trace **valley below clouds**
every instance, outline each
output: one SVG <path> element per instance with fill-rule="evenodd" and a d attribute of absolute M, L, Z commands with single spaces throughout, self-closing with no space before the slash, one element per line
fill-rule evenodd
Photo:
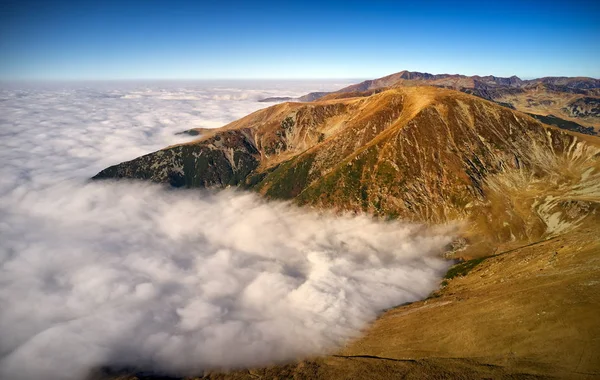
<path fill-rule="evenodd" d="M 428 228 L 417 224 L 378 221 L 363 215 L 341 215 L 296 207 L 286 202 L 266 202 L 256 194 L 230 190 L 221 191 L 175 190 L 160 185 L 138 182 L 88 181 L 92 176 L 105 167 L 193 138 L 174 134 L 194 127 L 216 128 L 267 105 L 257 100 L 274 96 L 298 96 L 308 92 L 340 88 L 347 83 L 166 83 L 13 84 L 0 87 L 0 338 L 0 379 L 80 379 L 102 366 L 134 368 L 186 375 L 207 369 L 225 369 L 278 363 L 311 355 L 329 353 L 359 334 L 382 310 L 426 297 L 439 283 L 449 264 L 438 255 L 453 238 L 453 227 Z"/>

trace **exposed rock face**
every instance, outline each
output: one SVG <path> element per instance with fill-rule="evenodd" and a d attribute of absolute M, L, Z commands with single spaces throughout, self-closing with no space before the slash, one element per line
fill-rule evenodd
<path fill-rule="evenodd" d="M 258 152 L 248 131 L 239 130 L 226 132 L 207 138 L 202 145 L 181 145 L 169 148 L 140 157 L 136 159 L 107 168 L 96 175 L 93 179 L 114 178 L 133 178 L 168 183 L 176 187 L 204 187 L 204 188 L 233 186 L 241 184 L 251 172 L 258 167 L 259 162 L 257 156 Z"/>
<path fill-rule="evenodd" d="M 437 223 L 468 218 L 476 221 L 478 232 L 500 240 L 535 238 L 548 231 L 547 227 L 537 214 L 533 203 L 539 193 L 523 198 L 518 187 L 547 182 L 547 190 L 568 171 L 575 178 L 556 192 L 564 195 L 567 186 L 581 186 L 580 179 L 584 171 L 598 169 L 598 142 L 547 126 L 526 115 L 461 92 L 431 87 L 412 87 L 362 93 L 329 95 L 324 101 L 312 103 L 285 103 L 261 110 L 220 129 L 214 130 L 194 142 L 172 147 L 105 169 L 94 178 L 137 178 L 189 187 L 215 187 L 238 186 L 254 189 L 269 198 L 294 199 L 297 203 L 350 211 L 362 211 L 385 217 L 396 217 Z M 530 208 L 526 210 L 511 204 L 510 192 Z"/>

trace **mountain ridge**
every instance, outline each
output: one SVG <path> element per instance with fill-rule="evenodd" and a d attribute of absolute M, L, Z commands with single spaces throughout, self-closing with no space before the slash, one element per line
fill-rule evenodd
<path fill-rule="evenodd" d="M 420 72 L 403 70 L 377 79 L 364 81 L 360 83 L 348 86 L 333 92 L 350 92 L 359 90 L 363 91 L 376 88 L 387 87 L 398 85 L 401 80 L 410 81 L 434 81 L 429 84 L 437 84 L 450 87 L 454 84 L 455 89 L 462 87 L 482 88 L 497 87 L 509 87 L 518 88 L 534 86 L 538 84 L 555 85 L 575 89 L 591 89 L 600 87 L 600 79 L 588 77 L 577 77 L 551 76 L 525 80 L 520 79 L 518 76 L 514 75 L 510 77 L 499 77 L 492 75 L 481 76 L 477 75 L 470 76 L 459 74 L 432 74 L 424 72 Z"/>
<path fill-rule="evenodd" d="M 433 86 L 453 89 L 472 94 L 511 108 L 541 116 L 549 116 L 562 119 L 552 124 L 561 127 L 576 122 L 572 129 L 590 134 L 598 134 L 600 130 L 600 79 L 588 77 L 545 77 L 527 80 L 523 80 L 516 76 L 506 77 L 453 74 L 434 74 L 404 70 L 399 72 L 375 79 L 365 81 L 331 92 L 313 92 L 297 98 L 268 98 L 259 101 L 299 101 L 303 102 L 319 100 L 332 94 L 348 93 L 369 91 L 379 89 L 407 86 Z"/>
<path fill-rule="evenodd" d="M 541 123 L 530 115 L 464 91 L 419 85 L 331 93 L 313 102 L 286 102 L 262 109 L 216 130 L 196 129 L 198 140 L 180 144 L 107 168 L 96 175 L 94 179 L 143 179 L 179 187 L 220 189 L 233 186 L 259 193 L 269 199 L 285 199 L 306 207 L 368 214 L 382 219 L 398 218 L 430 224 L 459 223 L 460 236 L 444 255 L 461 261 L 449 270 L 439 289 L 424 300 L 384 311 L 368 330 L 333 355 L 299 360 L 293 363 L 223 372 L 210 368 L 192 379 L 314 378 L 391 378 L 396 377 L 478 379 L 482 378 L 585 379 L 600 375 L 597 335 L 600 331 L 593 305 L 600 303 L 597 281 L 600 215 L 600 138 Z M 141 377 L 128 370 L 115 374 L 109 370 L 95 374 L 90 379 L 132 380 Z M 161 379 L 161 375 L 142 375 L 149 379 Z"/>
<path fill-rule="evenodd" d="M 234 186 L 257 191 L 268 198 L 291 199 L 300 204 L 356 212 L 364 212 L 381 217 L 396 217 L 430 223 L 441 223 L 478 216 L 491 195 L 502 198 L 502 193 L 489 187 L 494 177 L 508 177 L 512 171 L 527 173 L 533 182 L 569 169 L 580 177 L 584 171 L 597 165 L 599 142 L 594 138 L 545 125 L 527 115 L 461 92 L 440 87 L 402 87 L 350 97 L 332 98 L 310 103 L 284 103 L 260 110 L 219 129 L 204 132 L 198 140 L 174 146 L 101 171 L 94 178 L 134 178 L 169 183 L 173 186 L 219 188 Z M 496 212 L 493 220 L 478 220 L 478 231 L 495 241 L 534 239 L 546 233 L 536 210 L 518 213 L 512 207 L 506 212 Z M 575 179 L 571 186 L 581 186 Z"/>

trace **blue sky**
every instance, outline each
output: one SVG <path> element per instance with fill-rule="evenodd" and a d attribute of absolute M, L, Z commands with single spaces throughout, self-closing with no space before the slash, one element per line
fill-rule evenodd
<path fill-rule="evenodd" d="M 303 2 L 235 1 L 115 1 L 58 1 L 0 0 L 0 79 L 145 79 L 330 78 L 375 78 L 405 69 L 435 73 L 452 73 L 509 76 L 515 74 L 525 78 L 554 75 L 600 77 L 600 1 L 507 1 L 496 2 L 474 1 L 307 1 Z"/>

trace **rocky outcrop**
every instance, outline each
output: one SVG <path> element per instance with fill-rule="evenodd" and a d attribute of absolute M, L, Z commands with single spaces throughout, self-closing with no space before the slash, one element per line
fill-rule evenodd
<path fill-rule="evenodd" d="M 259 166 L 259 153 L 255 146 L 251 136 L 247 130 L 237 130 L 224 132 L 206 139 L 203 144 L 180 145 L 142 156 L 133 160 L 115 165 L 101 171 L 92 179 L 121 178 L 131 178 L 147 180 L 155 182 L 168 183 L 175 187 L 201 187 L 205 188 L 233 186 L 243 183 L 250 173 Z"/>

